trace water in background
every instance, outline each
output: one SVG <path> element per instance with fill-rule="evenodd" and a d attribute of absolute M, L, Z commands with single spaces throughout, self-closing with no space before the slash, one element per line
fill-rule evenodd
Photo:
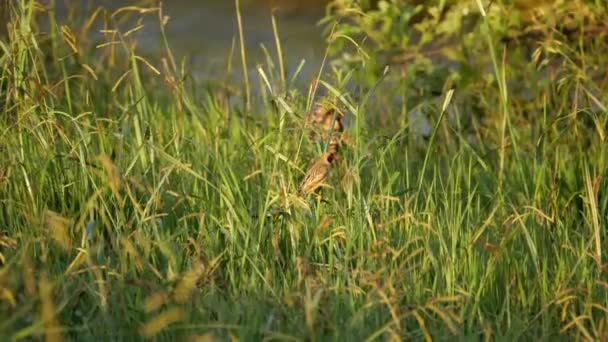
<path fill-rule="evenodd" d="M 253 94 L 258 93 L 260 84 L 257 65 L 267 65 L 266 57 L 261 46 L 264 45 L 276 62 L 276 49 L 271 20 L 272 8 L 278 9 L 275 13 L 286 68 L 287 78 L 291 78 L 301 62 L 305 62 L 294 85 L 305 94 L 309 84 L 319 70 L 324 56 L 326 46 L 322 28 L 318 23 L 324 15 L 326 6 L 329 0 L 241 0 L 241 10 L 249 75 Z M 172 51 L 178 60 L 185 56 L 187 62 L 188 72 L 202 82 L 226 80 L 227 61 L 234 41 L 235 46 L 230 77 L 236 83 L 242 82 L 242 69 L 238 44 L 238 34 L 235 5 L 234 0 L 175 0 L 163 2 L 163 13 L 170 17 L 166 30 Z M 90 15 L 99 5 L 112 11 L 122 7 L 137 4 L 141 1 L 111 0 L 56 0 L 57 14 L 61 25 L 66 22 L 70 8 L 65 4 L 76 1 L 82 14 Z M 138 52 L 147 55 L 164 53 L 157 16 L 151 15 L 144 21 L 145 29 L 137 33 L 135 38 L 138 43 Z M 431 132 L 429 124 L 417 107 L 409 113 L 411 125 L 414 131 L 427 135 Z M 121 31 L 125 31 L 137 25 L 134 21 L 121 26 Z M 391 84 L 383 84 L 376 92 L 382 92 L 381 88 L 386 87 L 391 88 Z M 316 95 L 322 95 L 325 91 L 321 86 Z M 400 108 L 401 104 L 394 104 Z"/>
<path fill-rule="evenodd" d="M 292 76 L 303 59 L 305 61 L 299 78 L 306 83 L 319 68 L 325 51 L 323 28 L 318 25 L 318 21 L 323 17 L 327 0 L 241 0 L 241 11 L 249 73 L 253 77 L 257 77 L 256 65 L 266 63 L 266 58 L 261 47 L 263 44 L 276 60 L 276 52 L 271 20 L 271 14 L 274 7 L 288 77 Z M 234 40 L 236 49 L 232 60 L 233 77 L 238 80 L 242 75 L 241 59 L 238 49 L 238 33 L 234 0 L 181 0 L 163 2 L 163 13 L 170 17 L 166 30 L 172 50 L 178 59 L 186 57 L 190 72 L 198 78 L 211 79 L 225 77 L 228 57 Z M 162 51 L 162 44 L 157 17 L 151 16 L 145 23 L 145 29 L 137 34 L 138 48 L 142 53 L 151 54 Z M 79 3 L 79 10 L 90 14 L 97 6 L 103 6 L 111 10 L 141 2 L 135 1 L 113 0 L 89 0 Z M 66 20 L 70 1 L 56 0 L 58 20 Z"/>

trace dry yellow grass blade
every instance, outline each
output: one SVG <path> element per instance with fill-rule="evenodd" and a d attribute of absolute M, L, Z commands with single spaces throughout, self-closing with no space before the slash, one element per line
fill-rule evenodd
<path fill-rule="evenodd" d="M 122 182 L 120 173 L 118 167 L 114 163 L 108 156 L 104 154 L 99 154 L 95 159 L 99 161 L 104 169 L 106 173 L 107 179 L 112 192 L 116 198 L 119 198 L 120 190 L 122 187 Z"/>
<path fill-rule="evenodd" d="M 69 27 L 65 25 L 61 26 L 62 35 L 64 39 L 64 40 L 75 54 L 78 54 L 79 52 L 76 42 L 76 39 L 73 33 Z"/>
<path fill-rule="evenodd" d="M 145 311 L 149 313 L 158 309 L 163 305 L 168 302 L 169 298 L 169 297 L 167 293 L 163 291 L 158 291 L 153 293 L 145 299 L 144 303 L 144 307 Z"/>
<path fill-rule="evenodd" d="M 13 310 L 16 306 L 16 302 L 15 297 L 10 289 L 4 287 L 0 287 L 0 302 L 7 302 L 10 306 Z"/>
<path fill-rule="evenodd" d="M 139 253 L 133 244 L 129 239 L 123 238 L 121 240 L 122 247 L 123 245 L 122 251 L 124 258 L 121 258 L 121 266 L 125 271 L 128 267 L 126 262 L 133 264 L 135 268 L 138 272 L 142 271 L 144 268 L 144 263 Z"/>
<path fill-rule="evenodd" d="M 589 214 L 591 217 L 591 221 L 592 233 L 595 244 L 598 265 L 602 265 L 602 259 L 601 232 L 600 217 L 597 200 L 599 191 L 599 178 L 594 177 L 594 179 L 590 176 L 589 167 L 585 164 L 584 173 L 585 186 L 588 203 L 587 203 Z"/>
<path fill-rule="evenodd" d="M 139 61 L 146 65 L 148 68 L 156 74 L 159 75 L 161 74 L 159 70 L 156 68 L 148 61 L 142 57 L 135 55 L 134 54 L 134 59 Z"/>
<path fill-rule="evenodd" d="M 61 332 L 62 328 L 59 323 L 56 317 L 56 308 L 52 297 L 53 291 L 53 287 L 51 283 L 48 279 L 45 273 L 43 273 L 40 278 L 39 287 L 39 293 L 41 301 L 41 317 L 43 321 L 46 335 L 46 342 L 58 342 L 63 341 L 63 335 Z"/>
<path fill-rule="evenodd" d="M 426 342 L 431 342 L 432 340 L 431 336 L 427 328 L 426 329 L 426 324 L 424 318 L 419 314 L 417 310 L 412 312 L 412 314 L 418 323 Z"/>
<path fill-rule="evenodd" d="M 598 340 L 593 338 L 591 334 L 585 326 L 584 321 L 590 321 L 593 319 L 588 315 L 584 315 L 574 316 L 572 313 L 571 316 L 572 320 L 563 327 L 560 331 L 560 333 L 564 333 L 572 328 L 576 327 L 578 332 L 584 336 L 586 340 L 591 341 Z"/>
<path fill-rule="evenodd" d="M 32 267 L 32 263 L 28 252 L 23 254 L 21 259 L 22 269 L 22 276 L 24 283 L 25 290 L 25 294 L 30 298 L 35 296 L 37 292 L 36 283 L 36 278 L 34 268 Z"/>
<path fill-rule="evenodd" d="M 176 307 L 161 313 L 154 318 L 150 320 L 139 328 L 140 335 L 146 338 L 150 338 L 156 335 L 165 329 L 170 325 L 177 322 L 181 321 L 186 317 L 185 313 L 183 309 L 178 307 Z"/>
<path fill-rule="evenodd" d="M 146 14 L 154 12 L 160 11 L 160 7 L 149 7 L 149 8 L 137 6 L 123 6 L 125 7 L 121 7 L 116 10 L 111 14 L 111 18 L 115 18 L 115 17 L 124 12 L 136 12 L 140 14 Z"/>
<path fill-rule="evenodd" d="M 78 266 L 82 265 L 82 264 L 86 263 L 88 255 L 88 253 L 83 249 L 79 249 L 79 252 L 67 268 L 65 272 L 64 271 L 64 275 L 68 275 L 77 271 Z"/>
<path fill-rule="evenodd" d="M 117 89 L 123 80 L 130 74 L 131 74 L 132 70 L 128 70 L 122 74 L 117 80 L 112 87 L 111 90 L 112 93 L 116 92 Z"/>
<path fill-rule="evenodd" d="M 177 303 L 184 303 L 187 301 L 190 294 L 196 287 L 197 281 L 202 275 L 204 271 L 204 266 L 200 263 L 195 263 L 192 268 L 185 273 L 182 278 L 177 285 L 174 292 L 174 298 Z"/>
<path fill-rule="evenodd" d="M 108 292 L 105 279 L 101 271 L 99 266 L 95 265 L 89 257 L 88 259 L 90 268 L 94 275 L 96 280 L 96 284 L 98 288 L 97 295 L 99 298 L 101 308 L 105 311 L 107 308 L 108 296 Z"/>
<path fill-rule="evenodd" d="M 71 223 L 71 220 L 55 212 L 50 210 L 46 210 L 44 214 L 44 225 L 48 230 L 52 238 L 60 245 L 62 249 L 69 250 L 72 244 L 72 241 L 69 232 L 69 227 Z"/>
<path fill-rule="evenodd" d="M 96 80 L 98 80 L 98 77 L 94 70 L 87 64 L 82 64 L 82 67 Z"/>
<path fill-rule="evenodd" d="M 424 307 L 431 311 L 435 313 L 445 324 L 452 333 L 452 334 L 457 335 L 458 333 L 458 329 L 456 325 L 450 317 L 451 316 L 438 307 L 432 304 L 428 304 Z"/>
<path fill-rule="evenodd" d="M 4 235 L 0 235 L 0 247 L 5 251 L 13 250 L 18 247 L 18 241 L 15 239 L 11 237 Z M 0 254 L 0 265 L 6 264 L 6 260 L 3 253 L 1 251 Z"/>
<path fill-rule="evenodd" d="M 213 342 L 217 341 L 217 340 L 214 334 L 210 332 L 200 335 L 194 335 L 190 336 L 188 340 L 191 342 Z"/>

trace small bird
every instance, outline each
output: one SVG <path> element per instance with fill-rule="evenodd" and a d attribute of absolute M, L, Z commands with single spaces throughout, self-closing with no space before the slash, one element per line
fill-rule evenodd
<path fill-rule="evenodd" d="M 324 104 L 317 104 L 311 112 L 307 115 L 305 124 L 308 128 L 317 129 L 321 129 L 325 131 L 331 131 L 335 132 L 342 133 L 344 129 L 342 122 L 342 114 L 336 112 L 335 106 Z M 313 133 L 311 138 L 314 138 L 314 131 Z"/>
<path fill-rule="evenodd" d="M 336 157 L 335 153 L 324 153 L 309 169 L 304 178 L 300 184 L 299 191 L 299 195 L 302 196 L 315 191 L 317 188 L 321 186 L 326 179 L 329 173 L 332 162 L 334 161 Z"/>
<path fill-rule="evenodd" d="M 311 130 L 309 136 L 311 141 L 317 141 L 317 132 L 320 131 L 322 140 L 326 141 L 328 137 L 328 134 L 330 134 L 328 150 L 329 153 L 337 153 L 342 142 L 341 136 L 344 129 L 342 121 L 342 115 L 336 112 L 335 106 L 317 104 L 311 112 L 306 116 L 305 126 Z"/>

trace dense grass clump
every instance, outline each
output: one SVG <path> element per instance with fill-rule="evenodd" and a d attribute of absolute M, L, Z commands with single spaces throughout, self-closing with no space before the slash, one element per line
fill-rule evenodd
<path fill-rule="evenodd" d="M 498 0 L 492 9 L 454 5 L 438 13 L 431 4 L 412 9 L 381 1 L 376 7 L 362 8 L 348 1 L 337 2 L 326 21 L 332 61 L 328 60 L 307 92 L 293 88 L 282 62 L 279 30 L 274 23 L 278 54 L 268 51 L 268 60 L 245 85 L 201 85 L 172 54 L 163 31 L 167 21 L 160 8 L 127 7 L 110 14 L 102 8 L 68 23 L 57 22 L 52 11 L 35 1 L 19 1 L 3 6 L 9 21 L 0 43 L 0 335 L 3 340 L 46 336 L 49 340 L 218 339 L 338 340 L 421 339 L 495 340 L 608 339 L 608 241 L 607 52 L 606 34 L 586 35 L 584 25 L 606 23 L 607 16 L 590 2 L 574 1 L 589 11 L 579 11 L 566 33 L 535 17 L 519 21 L 506 16 L 513 8 Z M 297 186 L 310 163 L 328 146 L 309 142 L 302 117 L 322 93 L 347 115 L 346 141 L 320 198 L 296 196 Z M 158 19 L 164 51 L 157 56 L 140 56 L 136 43 L 139 16 Z M 448 61 L 434 61 L 420 32 L 428 32 L 442 42 Z M 419 30 L 403 32 L 403 19 Z M 455 12 L 473 16 L 454 19 Z M 470 24 L 449 26 L 450 20 Z M 367 21 L 378 17 L 384 25 Z"/>

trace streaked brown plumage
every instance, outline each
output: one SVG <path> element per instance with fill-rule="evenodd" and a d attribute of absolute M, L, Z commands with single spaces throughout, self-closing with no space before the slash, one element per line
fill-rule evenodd
<path fill-rule="evenodd" d="M 332 163 L 336 157 L 334 153 L 325 153 L 310 167 L 304 178 L 300 184 L 299 190 L 299 194 L 302 195 L 313 192 L 319 187 L 321 186 L 326 179 L 329 173 Z"/>
<path fill-rule="evenodd" d="M 336 108 L 330 105 L 322 104 L 317 104 L 312 111 L 308 114 L 306 119 L 308 123 L 314 126 L 328 130 L 332 129 L 332 123 L 333 125 L 333 131 L 339 132 L 343 132 L 342 119 L 342 114 L 336 112 Z"/>
<path fill-rule="evenodd" d="M 331 134 L 329 138 L 328 151 L 330 153 L 337 153 L 342 142 L 341 136 L 344 129 L 342 121 L 342 115 L 336 111 L 334 106 L 317 104 L 311 112 L 307 115 L 305 123 L 306 126 L 310 131 L 309 137 L 311 141 L 316 141 L 318 137 L 318 133 L 320 133 L 320 137 L 323 141 L 327 141 L 328 135 Z"/>

